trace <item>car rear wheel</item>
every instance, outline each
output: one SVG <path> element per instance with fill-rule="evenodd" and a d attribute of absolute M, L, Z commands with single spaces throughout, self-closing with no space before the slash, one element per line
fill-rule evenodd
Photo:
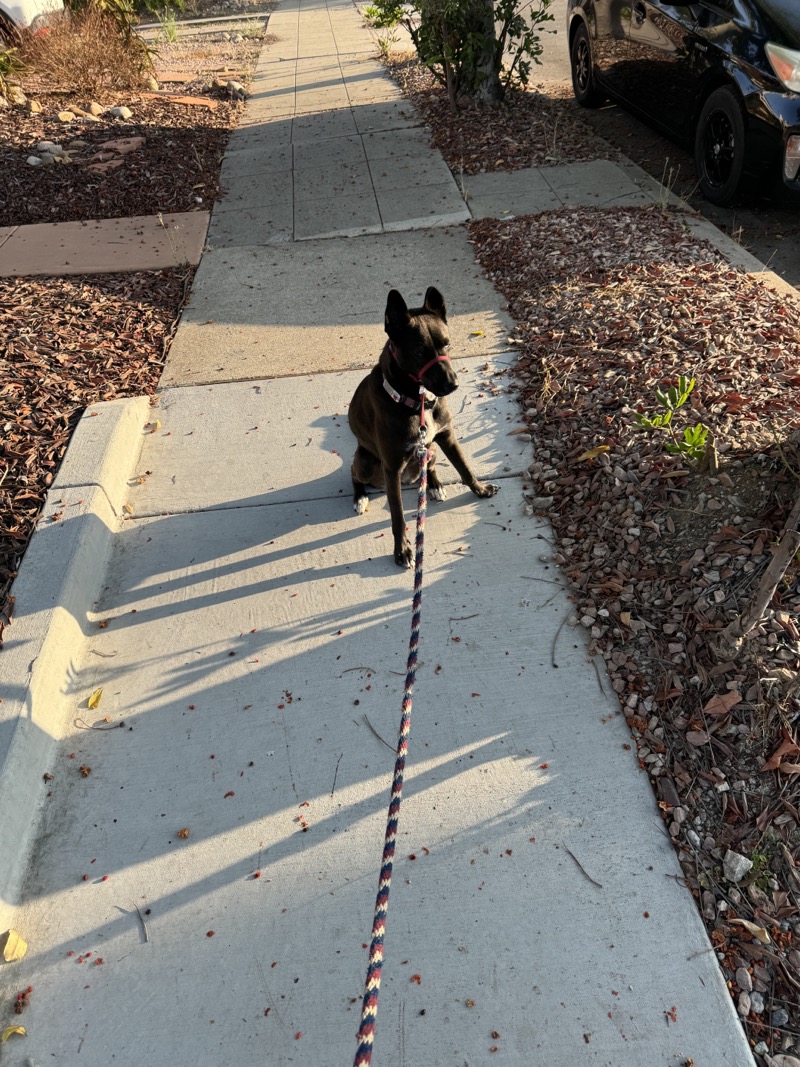
<path fill-rule="evenodd" d="M 595 82 L 589 36 L 585 25 L 581 22 L 575 32 L 570 52 L 571 68 L 573 90 L 576 101 L 582 106 L 589 108 L 596 108 L 604 102 L 605 97 L 598 90 Z"/>
<path fill-rule="evenodd" d="M 742 192 L 742 183 L 746 153 L 745 121 L 739 99 L 731 87 L 720 87 L 709 96 L 701 112 L 695 135 L 695 164 L 700 190 L 704 197 L 713 203 L 721 205 L 730 205 Z"/>

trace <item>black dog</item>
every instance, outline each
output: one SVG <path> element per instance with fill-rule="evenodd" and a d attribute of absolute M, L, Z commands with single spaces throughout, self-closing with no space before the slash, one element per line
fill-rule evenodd
<path fill-rule="evenodd" d="M 412 565 L 412 548 L 406 536 L 400 482 L 416 483 L 420 474 L 416 450 L 419 440 L 421 402 L 424 395 L 425 438 L 431 452 L 428 468 L 428 483 L 432 500 L 444 500 L 446 495 L 435 468 L 434 444 L 438 443 L 465 483 L 478 497 L 491 497 L 499 490 L 497 485 L 477 481 L 455 437 L 450 410 L 444 397 L 457 389 L 457 378 L 448 358 L 449 338 L 444 300 L 438 290 L 429 286 L 422 307 L 409 309 L 399 291 L 389 291 L 385 315 L 385 331 L 389 338 L 375 367 L 357 388 L 349 408 L 349 424 L 358 442 L 352 466 L 354 510 L 360 515 L 368 509 L 367 485 L 386 490 L 390 506 L 395 562 L 406 569 Z"/>

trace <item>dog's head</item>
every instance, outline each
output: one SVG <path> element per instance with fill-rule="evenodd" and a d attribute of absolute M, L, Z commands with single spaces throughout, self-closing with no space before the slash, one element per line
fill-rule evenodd
<path fill-rule="evenodd" d="M 426 291 L 423 307 L 409 309 L 398 290 L 391 290 L 388 297 L 385 315 L 385 330 L 392 344 L 392 355 L 403 371 L 434 395 L 442 397 L 452 393 L 458 386 L 457 377 L 448 357 L 449 339 L 445 304 L 442 296 L 436 288 L 430 286 Z"/>

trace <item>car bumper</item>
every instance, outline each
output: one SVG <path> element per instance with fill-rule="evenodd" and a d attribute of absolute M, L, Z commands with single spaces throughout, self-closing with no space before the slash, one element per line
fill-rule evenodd
<path fill-rule="evenodd" d="M 750 119 L 753 170 L 760 175 L 780 179 L 780 183 L 787 191 L 800 196 L 800 96 L 763 90 L 745 99 Z"/>

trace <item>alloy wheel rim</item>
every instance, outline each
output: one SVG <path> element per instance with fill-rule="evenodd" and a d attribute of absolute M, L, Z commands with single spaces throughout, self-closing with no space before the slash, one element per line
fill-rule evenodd
<path fill-rule="evenodd" d="M 714 111 L 709 119 L 704 139 L 704 156 L 706 176 L 710 184 L 716 187 L 722 187 L 727 183 L 733 170 L 735 150 L 735 137 L 733 127 L 727 115 L 721 111 Z"/>
<path fill-rule="evenodd" d="M 581 92 L 585 92 L 588 86 L 589 74 L 588 49 L 585 41 L 581 39 L 576 50 L 576 60 L 575 69 L 576 81 Z"/>

